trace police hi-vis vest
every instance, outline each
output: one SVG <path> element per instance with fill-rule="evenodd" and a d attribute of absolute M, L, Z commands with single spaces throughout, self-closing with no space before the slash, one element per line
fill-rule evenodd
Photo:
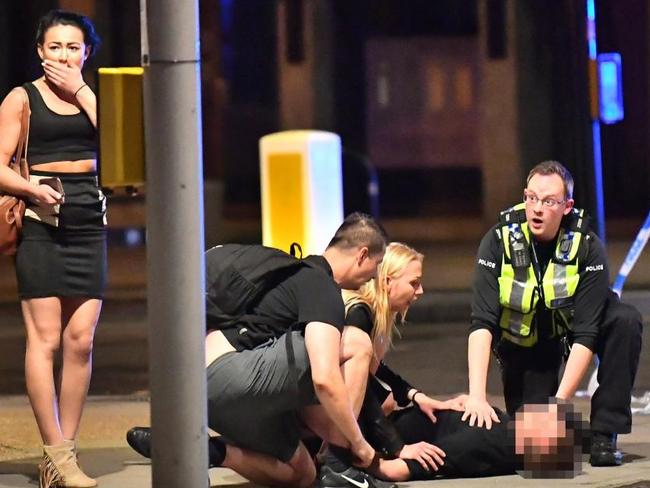
<path fill-rule="evenodd" d="M 588 223 L 588 219 L 583 210 L 574 208 L 563 220 L 558 236 L 554 253 L 542 277 L 539 263 L 537 263 L 531 244 L 531 238 L 525 215 L 525 204 L 523 203 L 501 212 L 499 221 L 500 225 L 499 230 L 503 251 L 500 275 L 498 279 L 499 287 L 499 299 L 502 310 L 499 324 L 504 338 L 524 347 L 532 347 L 538 339 L 537 327 L 534 318 L 540 299 L 546 308 L 552 310 L 552 336 L 560 335 L 570 329 L 573 315 L 573 298 L 580 279 L 578 270 L 580 260 L 584 258 L 587 248 L 585 243 Z"/>

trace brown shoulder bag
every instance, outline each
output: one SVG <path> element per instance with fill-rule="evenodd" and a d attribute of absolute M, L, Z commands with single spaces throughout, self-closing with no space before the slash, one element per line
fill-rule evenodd
<path fill-rule="evenodd" d="M 0 196 L 0 254 L 5 255 L 15 255 L 22 225 L 22 221 L 25 210 L 25 202 L 22 197 L 18 197 L 13 195 L 4 194 Z M 9 163 L 9 167 L 19 175 L 29 181 L 29 170 L 27 162 L 27 154 L 29 127 L 29 100 L 25 91 L 21 121 L 21 129 L 16 151 Z"/>

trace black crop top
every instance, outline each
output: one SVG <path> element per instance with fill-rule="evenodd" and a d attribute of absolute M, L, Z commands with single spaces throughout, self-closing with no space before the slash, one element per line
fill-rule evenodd
<path fill-rule="evenodd" d="M 77 114 L 63 115 L 53 112 L 45 103 L 39 91 L 33 83 L 25 83 L 22 87 L 27 91 L 31 110 L 27 160 L 30 166 L 36 164 L 59 161 L 73 161 L 91 159 L 95 159 L 97 146 L 96 131 L 84 110 Z"/>

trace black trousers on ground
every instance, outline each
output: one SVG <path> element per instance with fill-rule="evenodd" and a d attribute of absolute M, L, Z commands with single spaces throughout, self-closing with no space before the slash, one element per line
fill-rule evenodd
<path fill-rule="evenodd" d="M 624 434 L 630 432 L 632 420 L 630 404 L 632 390 L 637 370 L 641 348 L 642 330 L 642 317 L 634 307 L 622 303 L 614 293 L 610 292 L 606 304 L 595 351 L 598 355 L 599 365 L 597 376 L 599 386 L 591 400 L 591 429 L 595 431 Z M 502 363 L 502 377 L 507 411 L 511 416 L 523 403 L 544 403 L 557 392 L 558 384 L 558 376 L 563 357 L 563 349 L 559 340 L 540 341 L 532 348 L 520 347 L 508 342 L 502 341 L 496 350 Z"/>

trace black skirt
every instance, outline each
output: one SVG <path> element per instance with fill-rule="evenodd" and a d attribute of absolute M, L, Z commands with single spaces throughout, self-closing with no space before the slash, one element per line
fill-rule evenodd
<path fill-rule="evenodd" d="M 23 299 L 46 297 L 74 297 L 103 298 L 106 282 L 107 271 L 106 256 L 106 199 L 99 187 L 96 173 L 58 173 L 32 170 L 31 177 L 36 180 L 45 177 L 60 177 L 65 195 L 63 204 L 41 207 L 28 203 L 15 262 L 19 297 Z"/>

